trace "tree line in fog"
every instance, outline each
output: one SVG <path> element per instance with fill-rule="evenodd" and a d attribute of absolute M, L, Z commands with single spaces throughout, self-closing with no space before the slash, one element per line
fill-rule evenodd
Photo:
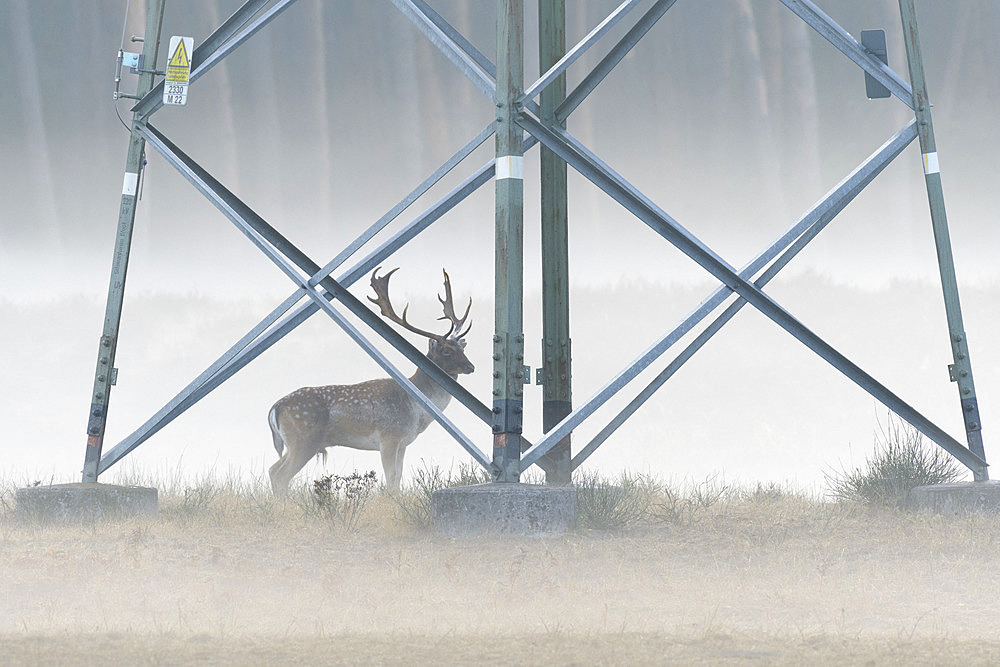
<path fill-rule="evenodd" d="M 357 171 L 383 171 L 396 189 L 421 177 L 481 128 L 491 112 L 488 102 L 387 2 L 302 0 L 192 89 L 191 106 L 211 114 L 212 123 L 173 114 L 163 125 L 188 133 L 190 146 L 212 145 L 214 165 L 230 188 L 246 193 L 275 189 L 276 206 L 285 210 L 308 198 L 325 215 L 337 209 L 336 190 L 323 184 L 350 180 Z M 855 67 L 844 68 L 830 47 L 775 0 L 700 0 L 679 2 L 570 121 L 571 130 L 586 140 L 601 132 L 613 140 L 635 131 L 635 123 L 659 134 L 680 155 L 696 154 L 709 165 L 726 163 L 735 144 L 757 156 L 757 168 L 775 175 L 769 182 L 775 198 L 785 177 L 812 189 L 824 187 L 823 119 L 864 103 L 863 78 Z M 9 0 L 0 7 L 0 31 L 9 56 L 0 60 L 3 173 L 4 188 L 0 192 L 0 245 L 12 249 L 46 242 L 70 247 L 87 239 L 93 227 L 80 208 L 107 213 L 113 193 L 94 193 L 90 173 L 120 173 L 126 147 L 124 130 L 114 117 L 111 98 L 114 58 L 121 36 L 125 2 L 55 3 Z M 1000 4 L 991 0 L 919 1 L 932 99 L 974 107 L 996 96 Z M 855 36 L 864 28 L 887 27 L 890 35 L 890 65 L 907 76 L 898 38 L 898 0 L 861 0 L 821 4 Z M 240 4 L 227 0 L 170 0 L 163 34 L 190 34 L 200 42 Z M 492 3 L 451 0 L 431 3 L 491 57 L 494 43 Z M 569 39 L 577 40 L 618 4 L 616 0 L 567 2 Z M 288 165 L 307 158 L 320 186 L 263 164 Z M 134 0 L 127 34 L 140 34 L 144 20 L 143 2 Z M 600 48 L 572 71 L 570 84 L 601 56 Z M 614 123 L 623 104 L 630 123 Z M 528 62 L 528 79 L 537 68 Z M 118 107 L 126 119 L 128 103 Z"/>

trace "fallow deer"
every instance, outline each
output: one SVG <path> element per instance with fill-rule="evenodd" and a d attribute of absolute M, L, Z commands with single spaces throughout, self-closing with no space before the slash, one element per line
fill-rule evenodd
<path fill-rule="evenodd" d="M 273 491 L 278 496 L 286 495 L 290 481 L 314 455 L 326 457 L 326 448 L 339 446 L 380 452 L 387 486 L 390 490 L 399 490 L 405 448 L 431 423 L 433 417 L 392 378 L 382 378 L 351 385 L 334 385 L 300 388 L 276 402 L 269 412 L 268 419 L 275 448 L 280 458 L 269 470 Z M 459 374 L 473 373 L 474 366 L 465 355 L 465 338 L 472 326 L 462 330 L 471 309 L 471 297 L 464 315 L 460 319 L 455 313 L 449 276 L 444 272 L 445 298 L 438 297 L 445 311 L 441 320 L 451 320 L 450 329 L 444 334 L 436 334 L 413 327 L 406 319 L 408 305 L 399 316 L 395 313 L 388 294 L 388 282 L 397 268 L 378 278 L 377 269 L 372 273 L 371 284 L 376 296 L 367 298 L 379 306 L 383 316 L 412 332 L 429 338 L 428 358 L 455 380 Z M 452 396 L 419 368 L 409 380 L 440 410 L 444 410 Z"/>

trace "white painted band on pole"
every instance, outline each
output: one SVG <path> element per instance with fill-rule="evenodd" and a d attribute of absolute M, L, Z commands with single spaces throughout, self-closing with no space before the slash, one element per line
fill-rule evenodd
<path fill-rule="evenodd" d="M 138 175 L 137 173 L 125 172 L 122 194 L 124 195 L 135 196 L 137 188 Z"/>
<path fill-rule="evenodd" d="M 935 174 L 940 172 L 937 152 L 923 154 L 923 164 L 925 175 Z"/>
<path fill-rule="evenodd" d="M 523 156 L 504 156 L 496 158 L 496 180 L 507 179 L 514 179 L 523 180 Z"/>

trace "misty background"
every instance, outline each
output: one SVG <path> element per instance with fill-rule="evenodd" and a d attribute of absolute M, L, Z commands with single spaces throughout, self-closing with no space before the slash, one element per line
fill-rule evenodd
<path fill-rule="evenodd" d="M 894 99 L 867 101 L 862 71 L 774 0 L 687 0 L 677 4 L 570 118 L 568 130 L 734 266 L 742 265 L 911 119 L 911 111 Z M 302 0 L 190 87 L 187 106 L 162 108 L 150 122 L 322 265 L 491 121 L 493 105 L 388 2 Z M 126 2 L 69 3 L 10 0 L 0 5 L 4 58 L 0 59 L 0 333 L 8 376 L 0 406 L 8 446 L 0 470 L 17 480 L 75 480 L 82 465 L 87 417 L 119 205 L 127 136 L 110 97 Z M 729 478 L 820 485 L 825 471 L 863 462 L 885 408 L 753 309 L 747 307 L 587 462 L 609 474 L 624 468 L 680 479 Z M 789 311 L 959 440 L 964 440 L 956 391 L 948 381 L 950 354 L 919 154 L 916 141 L 766 289 Z M 105 450 L 129 434 L 293 290 L 290 282 L 152 149 L 138 208 Z M 1000 393 L 1000 356 L 995 347 L 1000 285 L 997 177 L 1000 5 L 990 0 L 918 1 L 917 6 L 951 230 L 989 458 L 993 458 L 995 399 Z M 575 402 L 579 404 L 696 306 L 716 285 L 705 272 L 570 169 L 571 304 Z M 123 465 L 142 470 L 258 474 L 275 460 L 265 416 L 272 402 L 299 386 L 362 381 L 382 372 L 320 313 L 132 454 Z M 437 316 L 442 266 L 449 268 L 457 301 L 474 298 L 469 354 L 479 371 L 462 382 L 488 403 L 492 320 L 493 188 L 489 183 L 386 262 L 402 268 L 392 286 L 395 303 L 411 302 L 410 321 L 427 328 Z M 526 364 L 541 362 L 537 147 L 525 157 Z M 887 31 L 890 66 L 907 78 L 896 0 L 841 0 L 818 3 L 851 34 L 879 27 Z M 163 69 L 169 35 L 193 36 L 197 45 L 242 3 L 228 0 L 172 0 L 167 3 L 159 68 Z M 493 3 L 438 0 L 430 3 L 488 56 L 495 57 Z M 425 462 L 446 466 L 468 457 L 436 424 L 408 448 L 407 469 Z M 567 42 L 574 44 L 616 7 L 617 0 L 568 1 Z M 391 234 L 492 156 L 491 139 L 397 220 Z M 673 355 L 669 354 L 576 433 L 576 447 L 585 444 Z M 568 71 L 571 90 L 647 7 L 645 3 Z M 328 471 L 381 470 L 377 454 L 334 449 Z M 525 79 L 537 77 L 536 2 L 526 1 Z M 490 430 L 455 403 L 447 414 L 489 452 Z M 539 437 L 541 390 L 526 387 L 526 436 Z M 132 1 L 126 35 L 143 34 L 144 2 Z M 134 91 L 135 76 L 123 76 L 122 91 Z M 129 101 L 119 101 L 117 110 L 127 121 Z M 352 290 L 364 297 L 367 280 Z"/>

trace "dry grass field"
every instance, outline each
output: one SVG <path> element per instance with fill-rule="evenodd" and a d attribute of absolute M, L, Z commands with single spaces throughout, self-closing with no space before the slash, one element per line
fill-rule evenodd
<path fill-rule="evenodd" d="M 637 664 L 995 664 L 1000 663 L 1000 519 L 992 516 L 948 517 L 830 502 L 777 488 L 737 489 L 709 481 L 682 491 L 647 486 L 645 510 L 617 529 L 597 528 L 600 517 L 584 516 L 578 529 L 560 537 L 459 540 L 438 537 L 418 525 L 419 489 L 398 501 L 376 490 L 364 501 L 323 506 L 306 485 L 289 502 L 275 502 L 261 483 L 206 480 L 186 487 L 162 488 L 159 518 L 67 526 L 17 521 L 8 488 L 0 521 L 0 662 L 7 664 Z"/>

